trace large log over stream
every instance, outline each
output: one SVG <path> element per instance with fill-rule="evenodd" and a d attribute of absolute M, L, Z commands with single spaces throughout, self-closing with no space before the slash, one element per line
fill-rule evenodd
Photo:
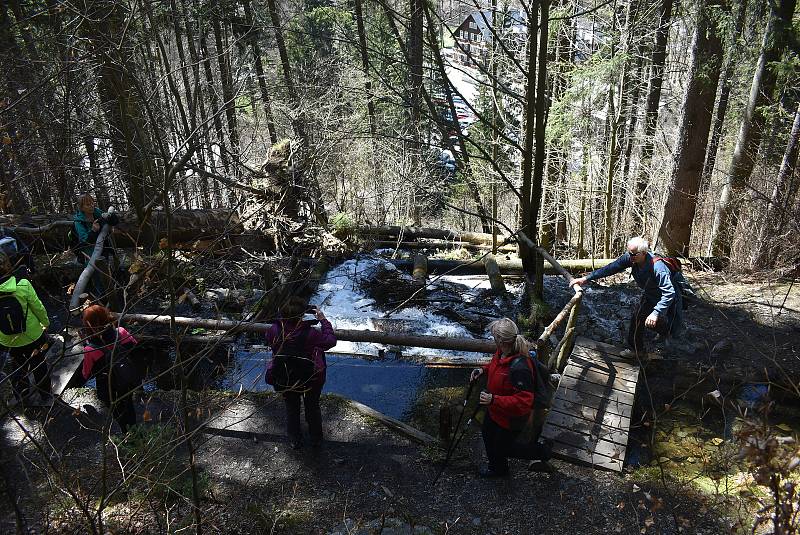
<path fill-rule="evenodd" d="M 486 270 L 484 259 L 472 260 L 428 260 L 428 273 L 441 275 L 446 272 L 451 275 L 462 275 L 485 274 Z M 606 266 L 617 259 L 576 259 L 558 260 L 559 264 L 569 273 L 575 274 L 588 272 Z M 725 268 L 727 264 L 726 259 L 710 257 L 687 258 L 682 260 L 684 265 L 698 269 L 705 269 L 720 270 Z M 521 259 L 505 259 L 501 256 L 496 256 L 495 260 L 501 273 L 507 275 L 523 275 L 523 270 Z M 388 261 L 400 269 L 409 270 L 413 269 L 413 261 L 393 259 Z M 561 271 L 547 262 L 544 266 L 545 275 L 562 275 Z"/>
<path fill-rule="evenodd" d="M 354 342 L 361 342 L 400 346 L 486 353 L 493 353 L 496 347 L 493 341 L 476 339 L 448 337 L 410 335 L 364 330 L 346 330 L 338 329 L 334 331 L 338 340 Z M 174 317 L 175 325 L 180 328 L 188 327 L 229 332 L 248 332 L 265 333 L 272 325 L 268 323 L 252 323 L 236 321 L 186 317 Z M 115 318 L 131 323 L 169 325 L 172 320 L 169 315 L 130 314 L 121 315 L 114 314 Z"/>
<path fill-rule="evenodd" d="M 395 240 L 402 238 L 405 242 L 420 238 L 429 239 L 465 242 L 476 245 L 492 245 L 492 234 L 466 231 L 456 231 L 432 228 L 407 226 L 360 226 L 357 230 L 358 234 L 365 237 L 371 236 L 374 237 L 389 238 Z M 506 236 L 498 234 L 497 241 L 498 245 L 502 245 L 506 243 Z"/>
<path fill-rule="evenodd" d="M 474 260 L 428 260 L 428 269 L 431 274 L 442 274 L 446 272 L 453 275 L 480 274 L 486 274 L 486 267 L 484 259 Z M 585 260 L 560 260 L 560 264 L 567 270 L 573 273 L 588 271 L 602 267 L 614 261 L 616 259 L 587 259 Z M 523 275 L 522 261 L 518 259 L 505 259 L 499 256 L 494 258 L 498 268 L 502 274 L 517 275 Z M 413 268 L 413 262 L 406 260 L 387 260 L 400 269 L 409 270 Z M 555 268 L 549 265 L 545 265 L 545 273 L 552 275 L 561 274 Z"/>

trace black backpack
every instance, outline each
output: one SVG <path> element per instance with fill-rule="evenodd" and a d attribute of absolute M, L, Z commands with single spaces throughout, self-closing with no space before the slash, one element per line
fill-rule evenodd
<path fill-rule="evenodd" d="M 277 392 L 291 391 L 302 394 L 310 389 L 310 383 L 315 373 L 315 367 L 312 357 L 304 353 L 305 343 L 309 334 L 310 326 L 304 325 L 294 338 L 287 338 L 282 323 L 280 336 L 284 340 L 273 356 L 271 371 L 267 378 L 267 382 L 273 386 Z"/>
<path fill-rule="evenodd" d="M 531 350 L 527 358 L 530 360 L 530 367 L 533 378 L 534 410 L 550 408 L 554 392 L 553 386 L 550 382 L 550 371 L 548 367 L 538 359 L 535 351 Z M 526 358 L 524 355 L 517 358 L 522 359 Z"/>
<path fill-rule="evenodd" d="M 23 311 L 23 307 L 13 293 L 3 292 L 0 295 L 0 332 L 6 335 L 17 335 L 25 332 L 27 325 L 27 310 Z"/>

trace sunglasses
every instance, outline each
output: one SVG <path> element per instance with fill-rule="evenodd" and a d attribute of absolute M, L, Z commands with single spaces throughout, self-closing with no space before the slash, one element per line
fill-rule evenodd
<path fill-rule="evenodd" d="M 629 250 L 629 254 L 631 257 L 635 257 L 641 255 L 646 253 L 644 251 L 634 252 L 630 252 Z"/>

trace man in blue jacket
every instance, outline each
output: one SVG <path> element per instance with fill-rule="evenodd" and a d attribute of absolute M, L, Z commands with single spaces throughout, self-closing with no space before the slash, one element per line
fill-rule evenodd
<path fill-rule="evenodd" d="M 680 291 L 674 286 L 670 269 L 663 261 L 656 261 L 649 249 L 649 243 L 641 237 L 634 237 L 627 242 L 627 252 L 610 264 L 574 281 L 574 283 L 582 286 L 587 282 L 619 273 L 630 267 L 633 279 L 644 292 L 633 312 L 630 321 L 627 339 L 628 349 L 622 352 L 623 357 L 631 358 L 644 353 L 644 343 L 643 336 L 645 327 L 655 331 L 663 340 L 679 331 L 682 325 L 682 296 Z"/>

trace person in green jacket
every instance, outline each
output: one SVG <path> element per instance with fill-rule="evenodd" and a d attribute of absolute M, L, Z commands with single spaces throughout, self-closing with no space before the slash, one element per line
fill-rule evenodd
<path fill-rule="evenodd" d="M 13 273 L 13 266 L 7 254 L 0 252 L 0 344 L 8 353 L 12 366 L 10 378 L 15 397 L 19 400 L 36 393 L 49 395 L 51 390 L 49 372 L 44 357 L 48 341 L 45 332 L 50 322 L 46 311 L 29 280 L 25 279 L 17 280 Z M 34 384 L 29 383 L 28 374 L 33 374 Z"/>

